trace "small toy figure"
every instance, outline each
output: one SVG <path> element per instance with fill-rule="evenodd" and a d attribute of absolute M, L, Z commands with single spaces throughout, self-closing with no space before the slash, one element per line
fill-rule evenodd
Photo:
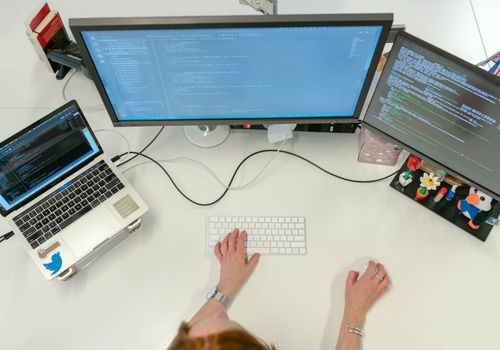
<path fill-rule="evenodd" d="M 473 229 L 479 229 L 480 225 L 488 219 L 492 212 L 492 208 L 497 202 L 496 200 L 484 193 L 473 187 L 470 187 L 469 193 L 465 200 L 458 200 L 457 207 L 461 214 L 470 219 L 468 223 L 469 227 Z"/>
<path fill-rule="evenodd" d="M 412 182 L 412 176 L 410 171 L 408 170 L 405 171 L 399 175 L 399 183 L 404 187 L 408 185 Z"/>
<path fill-rule="evenodd" d="M 436 171 L 436 175 L 438 179 L 438 181 L 443 182 L 446 176 L 446 172 L 445 171 L 441 169 L 437 169 Z"/>
<path fill-rule="evenodd" d="M 446 196 L 446 199 L 447 201 L 451 201 L 455 195 L 457 187 L 459 186 L 457 185 L 453 185 L 450 190 Z"/>
<path fill-rule="evenodd" d="M 428 174 L 424 172 L 423 176 L 419 178 L 421 183 L 420 186 L 426 188 L 430 191 L 431 190 L 436 190 L 437 186 L 439 186 L 441 182 L 439 180 L 437 176 L 436 175 L 435 177 L 433 173 Z"/>
<path fill-rule="evenodd" d="M 427 188 L 422 186 L 418 188 L 415 194 L 415 200 L 419 201 L 423 201 L 429 194 L 429 192 Z"/>
<path fill-rule="evenodd" d="M 446 187 L 442 187 L 438 192 L 434 198 L 434 202 L 437 203 L 444 197 L 447 192 L 447 188 Z"/>
<path fill-rule="evenodd" d="M 419 157 L 413 155 L 409 157 L 407 161 L 407 166 L 410 171 L 415 171 L 421 167 L 422 161 Z"/>

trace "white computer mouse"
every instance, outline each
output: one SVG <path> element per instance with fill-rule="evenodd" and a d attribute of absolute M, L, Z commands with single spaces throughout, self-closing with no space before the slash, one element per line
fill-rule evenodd
<path fill-rule="evenodd" d="M 364 273 L 368 267 L 369 263 L 369 261 L 375 261 L 373 262 L 378 263 L 379 262 L 375 259 L 371 257 L 367 257 L 365 256 L 366 257 L 361 257 L 355 260 L 353 264 L 352 265 L 351 270 L 356 271 L 359 273 L 359 274 L 358 278 L 360 278 Z"/>

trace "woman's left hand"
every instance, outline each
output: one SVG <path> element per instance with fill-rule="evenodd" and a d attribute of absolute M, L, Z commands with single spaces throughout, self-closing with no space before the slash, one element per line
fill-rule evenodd
<path fill-rule="evenodd" d="M 220 264 L 220 276 L 217 288 L 225 295 L 230 298 L 233 297 L 253 272 L 260 258 L 260 254 L 256 253 L 247 261 L 245 254 L 245 246 L 247 238 L 247 234 L 244 230 L 240 231 L 237 229 L 227 234 L 223 241 L 216 244 L 214 248 L 214 252 Z"/>

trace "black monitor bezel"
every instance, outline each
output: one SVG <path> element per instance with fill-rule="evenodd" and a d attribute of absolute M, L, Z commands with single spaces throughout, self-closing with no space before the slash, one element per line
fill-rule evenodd
<path fill-rule="evenodd" d="M 388 63 L 391 59 L 391 56 L 396 55 L 393 49 L 399 46 L 402 40 L 409 40 L 445 58 L 450 60 L 475 74 L 495 84 L 500 84 L 500 78 L 499 78 L 483 69 L 464 60 L 413 35 L 406 32 L 400 32 L 397 36 L 388 58 Z M 500 193 L 497 193 L 492 190 L 481 185 L 472 179 L 465 176 L 453 170 L 450 166 L 446 165 L 410 146 L 403 141 L 395 138 L 363 119 L 361 125 L 377 133 L 381 134 L 386 138 L 398 145 L 441 168 L 465 183 L 473 186 L 488 194 L 500 202 Z M 386 66 L 377 82 L 375 90 L 382 84 L 389 71 Z M 369 110 L 373 101 L 373 97 L 366 110 L 365 117 Z"/>
<path fill-rule="evenodd" d="M 6 209 L 0 206 L 0 214 L 4 217 L 22 207 L 49 189 L 78 171 L 90 163 L 99 156 L 103 154 L 103 150 L 76 100 L 71 100 L 33 123 L 14 134 L 0 143 L 0 148 L 13 141 L 30 130 L 36 127 L 58 114 L 72 105 L 76 106 L 77 109 L 91 135 L 94 139 L 99 150 L 93 155 L 70 171 L 58 178 L 47 184 L 19 203 L 9 209 Z"/>
<path fill-rule="evenodd" d="M 231 125 L 293 123 L 349 123 L 358 122 L 370 86 L 377 66 L 393 22 L 393 14 L 387 13 L 379 14 L 324 14 L 263 16 L 259 15 L 241 16 L 210 16 L 188 17 L 155 17 L 121 18 L 73 18 L 68 21 L 74 37 L 82 52 L 83 59 L 97 88 L 102 100 L 114 126 L 186 125 Z M 300 117 L 296 118 L 256 119 L 214 119 L 148 120 L 120 121 L 117 117 L 81 34 L 82 31 L 146 29 L 234 28 L 300 26 L 318 26 L 333 25 L 338 26 L 367 26 L 374 25 L 381 26 L 382 30 L 356 106 L 353 115 L 348 117 L 336 116 L 306 118 Z"/>

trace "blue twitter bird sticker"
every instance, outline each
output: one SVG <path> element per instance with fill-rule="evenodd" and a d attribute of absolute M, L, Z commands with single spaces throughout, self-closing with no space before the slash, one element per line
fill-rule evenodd
<path fill-rule="evenodd" d="M 52 275 L 56 274 L 61 268 L 62 266 L 62 259 L 59 251 L 58 253 L 53 254 L 51 258 L 51 262 L 43 264 L 45 268 L 51 272 L 51 276 Z"/>

